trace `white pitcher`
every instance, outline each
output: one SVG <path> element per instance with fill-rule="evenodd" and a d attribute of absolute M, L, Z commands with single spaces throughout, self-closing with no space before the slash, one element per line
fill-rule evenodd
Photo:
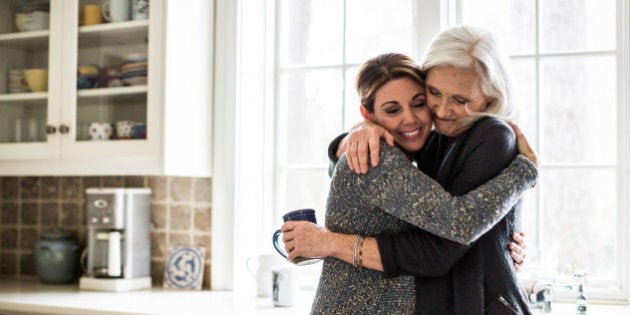
<path fill-rule="evenodd" d="M 289 263 L 277 254 L 264 254 L 257 256 L 251 257 L 246 260 L 247 268 L 254 277 L 255 277 L 257 285 L 257 295 L 260 297 L 270 297 L 272 293 L 272 268 L 279 266 L 285 266 L 290 265 Z M 254 268 L 250 265 L 255 265 L 255 262 L 258 266 Z"/>

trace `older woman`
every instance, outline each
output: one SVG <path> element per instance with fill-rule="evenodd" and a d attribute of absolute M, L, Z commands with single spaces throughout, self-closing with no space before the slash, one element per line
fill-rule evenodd
<path fill-rule="evenodd" d="M 514 134 L 508 125 L 498 118 L 511 118 L 511 86 L 504 59 L 499 51 L 494 36 L 486 31 L 466 26 L 460 26 L 444 31 L 437 36 L 429 47 L 422 67 L 426 74 L 427 104 L 431 111 L 436 131 L 431 134 L 422 151 L 415 156 L 419 167 L 443 186 L 448 192 L 459 195 L 469 192 L 495 176 L 515 158 L 517 152 Z M 520 208 L 518 203 L 504 218 L 470 247 L 452 243 L 440 238 L 440 234 L 419 229 L 383 234 L 365 240 L 363 252 L 364 266 L 384 270 L 386 277 L 415 274 L 416 303 L 415 312 L 421 314 L 516 314 L 529 312 L 526 300 L 515 275 L 512 260 L 507 249 L 511 236 L 517 228 Z M 297 256 L 333 256 L 346 261 L 353 249 L 349 242 L 352 236 L 334 233 L 300 222 L 291 222 L 283 226 L 288 249 L 292 251 L 290 258 Z M 396 138 L 396 133 L 366 120 L 350 136 L 346 146 L 348 168 L 360 173 L 367 172 L 367 147 L 371 149 L 373 165 L 378 156 L 374 154 L 381 135 Z M 380 156 L 380 166 L 369 170 L 368 174 L 382 167 L 385 160 Z"/>

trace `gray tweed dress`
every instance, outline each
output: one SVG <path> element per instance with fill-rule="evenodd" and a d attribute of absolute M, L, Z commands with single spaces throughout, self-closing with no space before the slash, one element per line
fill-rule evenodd
<path fill-rule="evenodd" d="M 534 186 L 537 178 L 537 171 L 534 165 L 523 156 L 519 156 L 496 178 L 463 196 L 451 196 L 436 182 L 416 168 L 400 150 L 382 143 L 379 167 L 369 169 L 368 174 L 358 175 L 349 169 L 344 155 L 340 159 L 334 172 L 327 202 L 325 222 L 327 228 L 335 233 L 373 235 L 403 231 L 416 226 L 436 235 L 463 244 L 467 244 L 477 239 L 496 224 L 512 207 L 526 190 Z M 381 272 L 353 266 L 336 258 L 328 257 L 324 259 L 323 268 L 312 309 L 313 314 L 410 314 L 414 312 L 416 294 L 413 275 L 386 279 Z"/>

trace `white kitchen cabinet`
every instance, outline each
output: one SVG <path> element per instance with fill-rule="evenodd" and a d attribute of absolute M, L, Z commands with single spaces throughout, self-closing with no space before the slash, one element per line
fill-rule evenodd
<path fill-rule="evenodd" d="M 212 61 L 213 1 L 196 0 L 171 5 L 165 0 L 150 0 L 149 19 L 79 26 L 80 9 L 87 5 L 101 5 L 99 0 L 50 0 L 50 29 L 20 32 L 15 28 L 13 6 L 24 1 L 0 0 L 0 175 L 158 175 L 211 176 L 210 161 L 212 125 Z M 77 70 L 79 65 L 95 65 L 102 69 L 107 66 L 121 65 L 124 56 L 133 53 L 147 53 L 147 84 L 129 86 L 77 89 Z M 87 128 L 89 122 L 114 122 L 128 120 L 146 124 L 146 138 L 130 139 L 91 140 Z M 48 68 L 48 90 L 41 92 L 9 93 L 10 69 Z"/>

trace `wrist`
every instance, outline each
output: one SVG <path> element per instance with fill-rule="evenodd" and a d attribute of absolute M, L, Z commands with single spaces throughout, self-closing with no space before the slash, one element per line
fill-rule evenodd
<path fill-rule="evenodd" d="M 327 257 L 334 257 L 343 260 L 351 259 L 352 258 L 354 242 L 355 235 L 343 234 L 327 231 L 326 243 L 328 244 L 327 249 Z"/>
<path fill-rule="evenodd" d="M 331 161 L 335 163 L 337 162 L 339 157 L 345 150 L 346 136 L 347 138 L 348 133 L 342 133 L 334 139 L 333 140 L 329 145 L 328 150 L 328 156 L 330 160 Z M 341 145 L 342 140 L 344 140 L 344 146 Z"/>
<path fill-rule="evenodd" d="M 346 150 L 347 139 L 348 137 L 346 136 L 342 138 L 338 145 L 336 154 L 336 158 L 339 159 L 341 156 Z"/>

